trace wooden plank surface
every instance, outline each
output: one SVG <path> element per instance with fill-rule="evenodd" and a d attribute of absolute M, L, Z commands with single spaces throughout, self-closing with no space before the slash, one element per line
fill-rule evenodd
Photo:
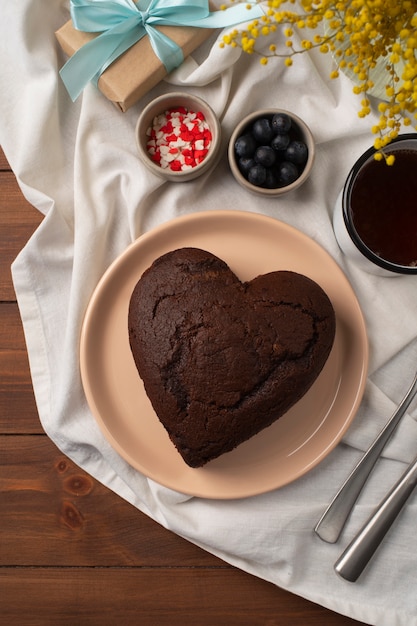
<path fill-rule="evenodd" d="M 0 521 L 0 623 L 10 626 L 45 626 L 115 624 L 149 626 L 258 626 L 355 626 L 358 622 L 332 612 L 232 567 L 160 526 L 84 472 L 65 456 L 44 433 L 37 414 L 23 332 L 10 274 L 10 264 L 42 220 L 42 216 L 24 199 L 4 155 L 0 150 Z"/>
<path fill-rule="evenodd" d="M 1 222 L 0 233 L 0 250 L 1 254 L 0 275 L 0 301 L 8 301 L 15 299 L 11 278 L 10 266 L 23 245 L 29 238 L 42 219 L 42 215 L 37 211 L 23 198 L 13 173 L 3 169 L 0 161 L 0 218 Z"/>
<path fill-rule="evenodd" d="M 162 626 L 286 626 L 295 624 L 299 626 L 335 626 L 354 622 L 342 621 L 309 602 L 300 609 L 300 602 L 296 597 L 236 570 L 190 569 L 164 568 L 111 570 L 107 569 L 79 569 L 67 570 L 65 579 L 59 570 L 54 568 L 46 570 L 16 570 L 3 577 L 0 571 L 0 584 L 6 596 L 15 596 L 15 602 L 7 602 L 5 609 L 0 599 L 0 611 L 6 624 L 34 625 L 29 613 L 22 616 L 20 606 L 23 601 L 29 605 L 35 615 L 42 615 L 47 600 L 48 612 L 41 624 L 81 626 L 85 625 Z"/>

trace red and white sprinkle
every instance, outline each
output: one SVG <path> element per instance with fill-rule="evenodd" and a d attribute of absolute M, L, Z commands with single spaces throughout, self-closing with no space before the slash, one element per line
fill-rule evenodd
<path fill-rule="evenodd" d="M 212 134 L 202 111 L 194 112 L 184 107 L 176 107 L 168 110 L 154 118 L 152 124 L 147 130 L 147 150 L 152 160 L 157 163 L 164 169 L 169 168 L 174 171 L 183 171 L 190 170 L 203 161 L 207 154 L 212 140 Z"/>

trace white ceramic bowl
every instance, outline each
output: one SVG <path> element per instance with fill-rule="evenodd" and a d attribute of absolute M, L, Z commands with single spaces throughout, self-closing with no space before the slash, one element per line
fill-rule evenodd
<path fill-rule="evenodd" d="M 280 196 L 300 187 L 307 179 L 311 172 L 315 155 L 315 143 L 311 132 L 305 122 L 296 115 L 288 111 L 281 109 L 270 108 L 256 111 L 245 117 L 235 128 L 229 140 L 228 153 L 229 164 L 233 175 L 239 184 L 246 189 L 254 194 L 272 198 Z M 266 118 L 272 119 L 276 113 L 282 113 L 288 115 L 291 119 L 292 123 L 290 133 L 292 139 L 297 139 L 302 141 L 306 144 L 308 151 L 307 159 L 300 174 L 296 180 L 289 184 L 272 188 L 268 188 L 255 185 L 248 181 L 241 171 L 238 164 L 238 159 L 235 152 L 235 144 L 237 139 L 249 130 L 257 119 Z"/>
<path fill-rule="evenodd" d="M 358 232 L 359 226 L 355 227 L 351 203 L 352 192 L 358 176 L 366 165 L 374 160 L 375 150 L 372 146 L 360 156 L 351 169 L 336 202 L 333 215 L 333 225 L 336 238 L 341 249 L 347 257 L 365 271 L 372 274 L 391 277 L 407 274 L 417 274 L 417 266 L 403 264 L 384 258 L 371 249 L 363 240 Z M 397 136 L 384 150 L 387 155 L 397 153 L 397 159 L 394 164 L 389 166 L 383 162 L 377 164 L 381 168 L 382 176 L 386 173 L 386 180 L 391 181 L 387 176 L 394 173 L 393 168 L 402 166 L 399 160 L 398 151 L 416 152 L 413 158 L 417 165 L 417 133 L 412 133 Z M 395 218 L 399 214 L 404 193 L 409 193 L 409 189 L 403 187 L 409 187 L 415 179 L 415 173 L 409 177 L 409 185 L 401 185 L 397 187 L 390 186 L 395 189 L 395 200 L 392 209 Z M 389 227 L 389 239 L 394 241 L 395 233 L 395 225 Z M 410 237 L 416 239 L 415 229 L 410 229 Z M 370 211 L 368 220 L 372 220 Z M 391 191 L 387 188 L 386 195 Z M 384 180 L 384 184 L 391 185 Z"/>
<path fill-rule="evenodd" d="M 141 160 L 149 170 L 158 176 L 170 181 L 185 182 L 196 178 L 214 167 L 218 159 L 221 140 L 221 128 L 219 120 L 213 110 L 205 101 L 198 97 L 190 94 L 179 92 L 173 92 L 158 97 L 148 104 L 141 113 L 136 126 L 136 144 Z M 190 169 L 179 171 L 174 171 L 168 168 L 163 168 L 156 162 L 152 160 L 147 148 L 148 136 L 148 129 L 152 126 L 154 118 L 170 109 L 178 106 L 184 107 L 190 111 L 203 113 L 212 135 L 212 140 L 208 152 L 203 161 Z"/>

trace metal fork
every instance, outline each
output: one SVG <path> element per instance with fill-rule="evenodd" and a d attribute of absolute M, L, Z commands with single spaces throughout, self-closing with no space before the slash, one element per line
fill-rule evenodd
<path fill-rule="evenodd" d="M 378 436 L 362 457 L 331 502 L 316 525 L 314 530 L 321 539 L 330 543 L 336 543 L 360 493 L 382 451 L 386 445 L 417 392 L 417 372 L 412 384 L 398 407 Z"/>

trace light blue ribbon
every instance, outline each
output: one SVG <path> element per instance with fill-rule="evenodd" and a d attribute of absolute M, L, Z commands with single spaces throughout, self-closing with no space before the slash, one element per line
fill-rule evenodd
<path fill-rule="evenodd" d="M 259 4 L 253 4 L 248 8 L 247 4 L 239 3 L 225 10 L 210 12 L 208 6 L 208 0 L 139 0 L 136 4 L 131 0 L 71 0 L 71 16 L 74 27 L 79 31 L 101 33 L 76 51 L 59 72 L 72 101 L 75 101 L 89 81 L 97 82 L 100 76 L 111 63 L 143 37 L 148 35 L 153 50 L 164 65 L 168 73 L 181 64 L 184 59 L 182 50 L 176 43 L 156 29 L 156 25 L 189 26 L 214 29 L 227 27 L 258 18 L 264 14 Z"/>

